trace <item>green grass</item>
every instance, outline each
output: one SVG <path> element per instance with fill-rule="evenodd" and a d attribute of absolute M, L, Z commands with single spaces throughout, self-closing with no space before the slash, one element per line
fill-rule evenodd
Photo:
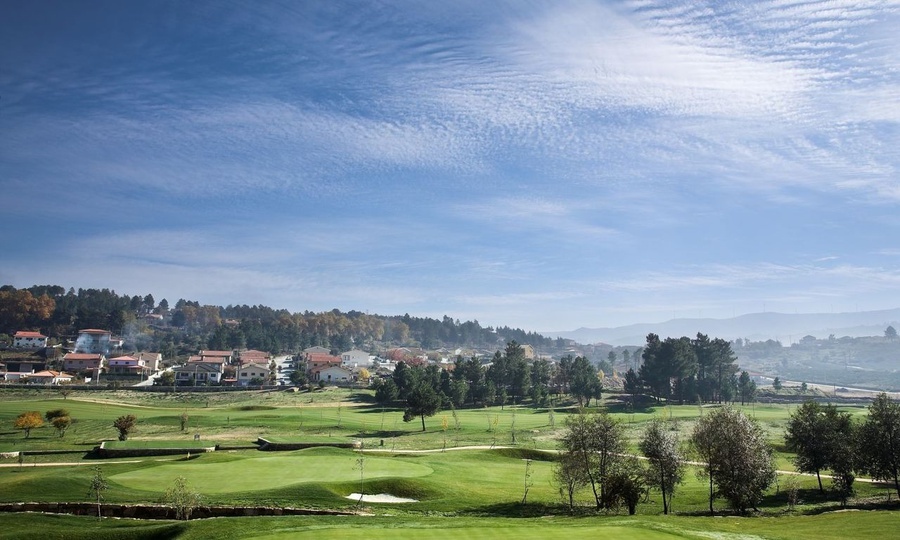
<path fill-rule="evenodd" d="M 34 538 L 42 526 L 48 532 L 40 538 L 252 538 L 264 533 L 275 539 L 300 536 L 379 538 L 459 537 L 488 538 L 553 538 L 583 534 L 598 538 L 706 538 L 710 537 L 813 538 L 885 537 L 885 532 L 898 530 L 898 512 L 848 512 L 807 515 L 837 508 L 837 503 L 818 493 L 814 477 L 801 477 L 801 503 L 792 515 L 786 514 L 786 495 L 774 485 L 760 506 L 765 518 L 701 518 L 707 507 L 706 483 L 690 468 L 672 503 L 677 516 L 662 517 L 658 493 L 639 505 L 637 517 L 595 515 L 590 508 L 591 496 L 587 489 L 578 495 L 581 518 L 569 518 L 552 478 L 554 451 L 569 408 L 512 407 L 447 411 L 427 419 L 424 433 L 418 420 L 404 424 L 401 410 L 372 406 L 370 393 L 343 390 L 308 393 L 268 392 L 237 392 L 217 394 L 146 394 L 124 391 L 73 394 L 66 401 L 50 390 L 2 390 L 0 394 L 0 450 L 87 449 L 118 434 L 111 424 L 120 414 L 136 414 L 137 426 L 124 448 L 184 448 L 196 444 L 250 445 L 259 437 L 282 442 L 362 442 L 367 450 L 363 461 L 362 488 L 365 493 L 385 493 L 419 500 L 403 505 L 367 504 L 365 509 L 376 516 L 354 518 L 251 518 L 199 521 L 186 524 L 133 522 L 66 517 L 0 516 L 0 528 L 8 538 Z M 79 455 L 29 456 L 23 467 L 0 467 L 0 501 L 85 501 L 94 466 L 99 466 L 111 485 L 105 499 L 111 503 L 157 503 L 177 476 L 184 476 L 207 504 L 352 509 L 357 503 L 344 497 L 360 490 L 359 454 L 347 449 L 315 448 L 292 452 L 229 451 L 198 455 L 189 460 L 176 456 L 87 461 Z M 609 410 L 621 422 L 633 450 L 648 420 L 663 417 L 676 423 L 684 441 L 696 420 L 711 408 L 692 406 L 650 406 L 631 412 L 615 404 Z M 775 447 L 778 468 L 792 470 L 791 454 L 783 448 L 784 426 L 794 406 L 752 405 L 743 409 L 760 422 Z M 67 408 L 76 421 L 63 439 L 48 427 L 36 428 L 28 440 L 11 426 L 17 414 L 27 410 L 46 410 Z M 858 505 L 884 496 L 886 489 L 857 481 Z M 527 460 L 532 460 L 528 504 L 521 504 Z M 452 450 L 464 446 L 512 446 L 490 450 Z M 71 465 L 41 468 L 35 464 L 70 461 Z M 189 415 L 187 430 L 181 431 L 181 414 Z M 415 453 L 415 449 L 443 449 L 447 452 Z M 864 407 L 847 409 L 862 416 Z M 717 500 L 716 508 L 724 511 L 725 503 Z"/>
<path fill-rule="evenodd" d="M 182 540 L 217 538 L 222 540 L 302 538 L 344 538 L 406 540 L 431 538 L 505 540 L 592 538 L 598 540 L 663 539 L 792 540 L 826 540 L 884 538 L 892 537 L 900 526 L 900 512 L 853 512 L 803 516 L 734 519 L 649 516 L 617 517 L 515 519 L 505 518 L 456 518 L 452 520 L 430 516 L 411 517 L 347 516 L 231 518 L 193 521 L 185 523 L 103 519 L 102 523 L 90 517 L 32 515 L 0 515 L 0 530 L 4 530 L 4 538 L 19 540 L 53 540 L 58 539 L 87 540 L 112 538 L 139 539 L 176 538 Z"/>
<path fill-rule="evenodd" d="M 278 489 L 289 485 L 320 482 L 336 483 L 356 481 L 361 474 L 355 469 L 358 455 L 351 452 L 328 448 L 314 448 L 292 452 L 256 452 L 244 458 L 226 463 L 196 459 L 189 462 L 167 462 L 161 465 L 113 475 L 109 479 L 128 488 L 163 492 L 179 476 L 185 477 L 196 490 L 205 494 L 219 494 Z M 365 456 L 363 476 L 367 479 L 375 479 L 387 477 L 400 478 L 427 476 L 434 472 L 429 466 L 385 457 Z"/>

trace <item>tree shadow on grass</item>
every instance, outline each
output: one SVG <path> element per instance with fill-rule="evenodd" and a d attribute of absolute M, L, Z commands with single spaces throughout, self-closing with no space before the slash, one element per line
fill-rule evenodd
<path fill-rule="evenodd" d="M 597 511 L 591 507 L 576 507 L 570 510 L 567 506 L 560 504 L 534 503 L 522 503 L 518 501 L 504 502 L 480 506 L 462 510 L 457 513 L 461 516 L 480 517 L 532 518 L 550 516 L 597 516 Z"/>
<path fill-rule="evenodd" d="M 611 401 L 606 403 L 607 412 L 614 414 L 630 414 L 634 413 L 643 414 L 649 414 L 653 413 L 656 407 L 660 406 L 660 405 L 651 400 L 635 402 L 635 407 L 632 407 L 630 401 Z"/>

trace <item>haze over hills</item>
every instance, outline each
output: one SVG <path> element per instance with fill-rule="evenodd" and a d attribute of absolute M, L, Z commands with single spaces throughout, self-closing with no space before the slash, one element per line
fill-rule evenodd
<path fill-rule="evenodd" d="M 823 339 L 832 334 L 838 337 L 882 336 L 887 326 L 900 327 L 900 307 L 895 309 L 846 313 L 788 314 L 772 312 L 747 314 L 727 319 L 697 318 L 680 318 L 658 323 L 643 323 L 611 328 L 582 328 L 572 331 L 541 332 L 544 336 L 571 339 L 584 344 L 602 342 L 614 345 L 643 345 L 648 333 L 657 333 L 661 338 L 687 336 L 692 337 L 701 332 L 710 336 L 732 340 L 738 338 L 749 339 L 753 341 L 778 340 L 787 346 L 808 334 Z"/>

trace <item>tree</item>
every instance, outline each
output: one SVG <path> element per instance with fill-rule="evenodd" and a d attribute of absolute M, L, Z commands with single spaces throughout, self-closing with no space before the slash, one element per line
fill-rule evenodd
<path fill-rule="evenodd" d="M 375 399 L 377 403 L 383 407 L 389 405 L 398 399 L 399 393 L 397 386 L 392 379 L 376 379 L 375 384 Z"/>
<path fill-rule="evenodd" d="M 56 417 L 52 419 L 51 423 L 56 430 L 60 438 L 64 437 L 66 432 L 72 423 L 74 421 L 68 416 L 62 416 L 60 417 Z"/>
<path fill-rule="evenodd" d="M 772 385 L 774 390 L 778 391 L 782 389 L 783 386 L 781 381 L 779 377 L 777 376 L 776 376 L 773 381 Z"/>
<path fill-rule="evenodd" d="M 634 515 L 638 504 L 645 491 L 646 472 L 636 457 L 630 456 L 625 456 L 617 462 L 615 467 L 604 483 L 604 507 L 615 511 L 622 505 L 626 506 L 630 515 Z"/>
<path fill-rule="evenodd" d="M 174 485 L 166 490 L 163 499 L 164 503 L 170 506 L 174 509 L 177 520 L 189 520 L 193 511 L 201 504 L 201 498 L 200 494 L 190 489 L 185 478 L 180 476 L 174 480 Z"/>
<path fill-rule="evenodd" d="M 583 465 L 581 457 L 577 454 L 573 453 L 561 453 L 559 458 L 555 463 L 553 470 L 553 477 L 556 483 L 559 487 L 559 492 L 561 496 L 568 504 L 570 511 L 574 509 L 574 496 L 577 491 L 588 485 L 589 480 L 587 471 Z"/>
<path fill-rule="evenodd" d="M 69 411 L 65 409 L 56 409 L 45 412 L 44 418 L 57 430 L 58 435 L 62 438 L 72 422 Z"/>
<path fill-rule="evenodd" d="M 900 404 L 890 399 L 886 393 L 880 393 L 869 407 L 868 415 L 858 432 L 858 444 L 859 470 L 870 475 L 877 480 L 893 480 L 899 498 L 900 496 Z"/>
<path fill-rule="evenodd" d="M 750 402 L 755 399 L 756 391 L 756 383 L 751 378 L 747 371 L 743 371 L 738 380 L 738 386 L 741 399 L 741 403 L 743 406 L 746 402 Z"/>
<path fill-rule="evenodd" d="M 625 373 L 623 390 L 631 396 L 631 404 L 633 409 L 635 403 L 635 399 L 641 390 L 641 381 L 637 374 L 633 368 L 629 368 L 627 372 Z"/>
<path fill-rule="evenodd" d="M 583 406 L 589 403 L 591 398 L 595 398 L 599 399 L 602 389 L 595 367 L 589 361 L 586 357 L 580 356 L 575 358 L 572 362 L 569 375 L 570 379 L 569 386 L 569 393 L 578 400 L 579 406 Z"/>
<path fill-rule="evenodd" d="M 308 379 L 307 375 L 305 371 L 301 369 L 296 369 L 290 373 L 289 379 L 292 384 L 299 386 L 308 384 Z"/>
<path fill-rule="evenodd" d="M 843 456 L 842 449 L 853 445 L 852 426 L 849 413 L 840 413 L 834 405 L 822 405 L 809 399 L 792 414 L 786 427 L 785 442 L 787 449 L 795 453 L 794 463 L 798 471 L 811 474 L 816 473 L 820 492 L 824 492 L 820 472 L 824 469 L 846 468 L 849 456 Z"/>
<path fill-rule="evenodd" d="M 650 422 L 639 443 L 639 448 L 643 455 L 647 458 L 650 470 L 648 476 L 649 484 L 660 491 L 663 501 L 664 514 L 668 514 L 671 507 L 671 500 L 677 486 L 683 481 L 684 467 L 683 458 L 679 450 L 679 443 L 677 434 L 667 429 L 663 421 L 657 419 Z"/>
<path fill-rule="evenodd" d="M 159 376 L 154 379 L 154 386 L 175 386 L 175 376 L 174 372 L 170 371 L 163 371 Z"/>
<path fill-rule="evenodd" d="M 435 391 L 429 383 L 423 381 L 418 383 L 408 395 L 406 401 L 406 406 L 403 417 L 403 422 L 409 422 L 418 416 L 421 418 L 422 426 L 422 432 L 426 431 L 425 420 L 426 416 L 432 416 L 440 410 L 442 402 L 440 395 Z"/>
<path fill-rule="evenodd" d="M 24 431 L 26 439 L 30 437 L 30 433 L 32 429 L 42 427 L 44 423 L 43 417 L 39 411 L 26 411 L 17 416 L 14 422 L 14 428 L 19 429 Z"/>
<path fill-rule="evenodd" d="M 724 497 L 734 510 L 744 512 L 758 503 L 763 493 L 775 479 L 775 470 L 771 447 L 767 443 L 764 432 L 756 422 L 739 411 L 727 406 L 702 417 L 696 424 L 690 440 L 693 448 L 705 465 L 701 474 L 709 478 L 709 507 L 712 514 L 715 494 Z"/>
<path fill-rule="evenodd" d="M 616 469 L 616 465 L 623 455 L 625 450 L 623 430 L 617 421 L 604 412 L 600 413 L 587 413 L 582 410 L 576 415 L 569 416 L 566 420 L 566 427 L 561 440 L 561 453 L 564 459 L 569 459 L 582 468 L 580 474 L 587 478 L 592 489 L 597 509 L 603 508 L 610 500 L 606 491 L 608 481 Z"/>
<path fill-rule="evenodd" d="M 104 492 L 108 490 L 109 485 L 102 473 L 102 469 L 98 466 L 94 468 L 94 474 L 89 485 L 88 496 L 96 500 L 98 516 L 98 520 L 102 519 L 101 504 Z"/>
<path fill-rule="evenodd" d="M 897 331 L 893 326 L 888 326 L 885 330 L 884 332 L 885 338 L 889 339 L 890 341 L 894 341 L 897 337 L 898 336 Z"/>
<path fill-rule="evenodd" d="M 180 424 L 180 431 L 185 431 L 187 427 L 189 419 L 189 416 L 186 411 L 183 411 L 180 416 L 179 418 Z"/>
<path fill-rule="evenodd" d="M 128 414 L 130 415 L 123 415 L 119 417 L 114 421 L 113 425 L 119 432 L 118 438 L 121 442 L 127 440 L 128 436 L 134 429 L 137 419 L 135 415 Z"/>

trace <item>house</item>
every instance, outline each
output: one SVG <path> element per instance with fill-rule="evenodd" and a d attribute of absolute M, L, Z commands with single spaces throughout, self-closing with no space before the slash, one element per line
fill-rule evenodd
<path fill-rule="evenodd" d="M 27 383 L 34 384 L 56 385 L 64 383 L 71 383 L 74 376 L 67 373 L 49 370 L 45 370 L 36 373 L 28 374 L 22 377 Z"/>
<path fill-rule="evenodd" d="M 253 379 L 259 379 L 266 382 L 270 373 L 269 367 L 267 363 L 248 363 L 246 364 L 242 364 L 238 369 L 236 376 L 238 385 L 242 386 L 246 386 L 250 385 Z"/>
<path fill-rule="evenodd" d="M 151 373 L 159 371 L 162 361 L 162 357 L 161 353 L 153 352 L 141 352 L 131 355 L 134 357 L 144 362 L 144 364 Z"/>
<path fill-rule="evenodd" d="M 47 346 L 48 337 L 38 332 L 28 331 L 17 331 L 14 336 L 13 348 L 43 348 Z"/>
<path fill-rule="evenodd" d="M 338 365 L 334 365 L 316 370 L 312 372 L 312 379 L 315 381 L 320 381 L 337 383 L 342 382 L 348 383 L 353 381 L 353 376 L 351 371 Z"/>
<path fill-rule="evenodd" d="M 307 353 L 306 358 L 306 371 L 310 373 L 332 366 L 340 366 L 342 362 L 341 358 L 325 353 Z"/>
<path fill-rule="evenodd" d="M 533 346 L 525 344 L 521 346 L 524 354 L 524 358 L 527 360 L 534 360 L 536 356 Z"/>
<path fill-rule="evenodd" d="M 256 363 L 265 363 L 267 366 L 271 359 L 271 355 L 267 352 L 256 350 L 247 350 L 239 353 L 240 360 L 241 364 Z"/>
<path fill-rule="evenodd" d="M 109 374 L 143 376 L 152 372 L 143 359 L 132 356 L 120 356 L 108 360 L 108 370 Z"/>
<path fill-rule="evenodd" d="M 371 365 L 372 361 L 369 354 L 366 352 L 358 349 L 354 349 L 349 351 L 341 353 L 342 366 L 346 368 L 361 367 L 367 367 Z"/>
<path fill-rule="evenodd" d="M 98 379 L 105 362 L 106 358 L 104 354 L 79 353 L 67 353 L 63 358 L 63 371 L 84 376 L 86 378 L 93 378 Z"/>
<path fill-rule="evenodd" d="M 303 350 L 303 354 L 330 354 L 330 349 L 320 346 L 314 346 Z"/>
<path fill-rule="evenodd" d="M 84 354 L 105 355 L 110 352 L 111 332 L 99 329 L 82 329 L 79 333 L 76 343 L 74 352 Z"/>
<path fill-rule="evenodd" d="M 233 351 L 202 350 L 199 350 L 199 356 L 201 361 L 214 360 L 222 360 L 224 363 L 229 364 L 233 362 Z"/>
<path fill-rule="evenodd" d="M 176 384 L 200 385 L 213 384 L 217 384 L 221 382 L 224 371 L 224 362 L 197 362 L 189 362 L 185 365 L 173 368 Z"/>

